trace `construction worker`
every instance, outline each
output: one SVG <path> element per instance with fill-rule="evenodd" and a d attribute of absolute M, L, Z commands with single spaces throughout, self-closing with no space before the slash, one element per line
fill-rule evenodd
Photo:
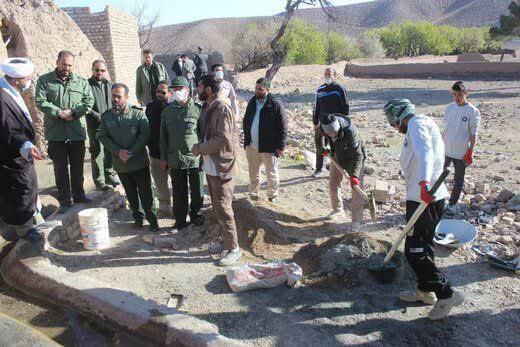
<path fill-rule="evenodd" d="M 68 51 L 59 51 L 56 69 L 39 77 L 36 85 L 35 98 L 37 107 L 44 115 L 45 138 L 48 142 L 48 152 L 54 167 L 54 172 L 60 206 L 58 213 L 65 213 L 71 206 L 71 199 L 76 203 L 88 203 L 92 201 L 86 197 L 83 185 L 84 181 L 84 166 L 86 131 L 84 123 L 81 118 L 91 112 L 94 102 L 92 90 L 87 80 L 73 73 L 75 58 L 74 54 Z"/>
<path fill-rule="evenodd" d="M 201 138 L 199 119 L 202 107 L 189 96 L 189 81 L 180 75 L 174 79 L 171 86 L 173 90 L 172 97 L 174 101 L 164 109 L 162 118 L 160 136 L 160 148 L 162 164 L 162 168 L 166 173 L 169 168 L 172 181 L 173 199 L 173 211 L 175 218 L 174 230 L 178 230 L 187 226 L 186 219 L 189 213 L 191 223 L 201 226 L 204 221 L 202 216 L 199 212 L 202 207 L 204 191 L 203 183 L 204 173 L 200 168 L 200 156 L 192 154 L 190 150 Z M 188 203 L 188 198 L 191 193 L 191 204 Z"/>
<path fill-rule="evenodd" d="M 331 114 L 322 116 L 320 122 L 331 148 L 330 155 L 332 162 L 330 166 L 329 183 L 329 188 L 332 211 L 327 218 L 333 221 L 339 219 L 345 215 L 344 213 L 341 190 L 341 184 L 344 177 L 342 169 L 346 170 L 349 176 L 350 185 L 352 189 L 351 212 L 352 223 L 353 229 L 358 228 L 359 223 L 363 220 L 364 199 L 354 186 L 358 186 L 363 189 L 364 169 L 364 163 L 366 156 L 364 146 L 360 135 L 357 129 L 352 123 L 348 116 L 340 114 Z M 336 167 L 339 164 L 341 168 Z"/>
<path fill-rule="evenodd" d="M 118 174 L 123 186 L 132 211 L 136 227 L 142 227 L 144 215 L 148 221 L 150 230 L 155 231 L 159 230 L 156 214 L 153 210 L 153 196 L 148 154 L 146 148 L 149 137 L 149 126 L 148 121 L 142 109 L 138 107 L 129 105 L 129 89 L 125 84 L 115 83 L 112 88 L 112 101 L 113 107 L 105 112 L 102 116 L 98 138 L 112 154 L 112 164 Z"/>
<path fill-rule="evenodd" d="M 325 82 L 317 89 L 317 93 L 313 115 L 314 132 L 316 151 L 316 169 L 313 175 L 315 177 L 320 177 L 323 173 L 324 152 L 327 145 L 325 136 L 321 127 L 320 126 L 320 120 L 322 116 L 335 113 L 342 114 L 348 116 L 349 114 L 349 106 L 347 98 L 347 91 L 342 85 L 336 82 L 338 74 L 335 68 L 329 67 L 325 69 L 323 81 Z"/>
<path fill-rule="evenodd" d="M 405 255 L 407 260 L 417 277 L 417 287 L 415 291 L 400 292 L 399 299 L 408 302 L 422 302 L 429 305 L 435 305 L 428 315 L 431 320 L 436 320 L 445 318 L 454 306 L 459 306 L 464 300 L 463 296 L 452 288 L 435 264 L 433 246 L 433 241 L 435 229 L 441 218 L 444 210 L 445 198 L 449 195 L 443 183 L 434 195 L 429 194 L 429 185 L 434 183 L 442 173 L 444 164 L 444 144 L 438 127 L 432 119 L 423 115 L 416 115 L 415 106 L 406 99 L 396 99 L 388 102 L 384 108 L 387 119 L 391 126 L 397 129 L 405 138 L 402 149 L 400 163 L 405 176 L 406 186 L 406 220 L 408 221 L 422 202 L 429 204 L 417 221 L 414 226 L 412 235 L 407 235 L 405 243 Z"/>
<path fill-rule="evenodd" d="M 478 130 L 480 122 L 480 111 L 467 100 L 469 94 L 462 81 L 458 81 L 452 86 L 452 90 L 455 102 L 449 105 L 446 109 L 444 115 L 444 120 L 445 124 L 443 137 L 445 144 L 445 167 L 449 167 L 453 163 L 455 169 L 454 178 L 454 183 L 446 213 L 450 215 L 455 215 L 459 213 L 458 202 L 463 188 L 465 175 L 466 167 L 471 165 L 473 161 L 473 153 L 477 140 Z"/>

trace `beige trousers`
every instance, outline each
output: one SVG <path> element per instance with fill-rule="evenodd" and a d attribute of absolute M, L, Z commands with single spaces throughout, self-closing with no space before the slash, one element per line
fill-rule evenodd
<path fill-rule="evenodd" d="M 341 187 L 344 176 L 342 172 L 337 168 L 335 164 L 331 162 L 330 166 L 329 179 L 329 189 L 331 201 L 331 206 L 333 210 L 343 208 Z M 351 209 L 352 222 L 361 222 L 363 219 L 363 211 L 365 202 L 362 196 L 356 191 L 352 189 L 352 196 L 350 205 Z M 361 167 L 361 173 L 359 179 L 361 183 L 359 187 L 363 188 L 364 176 L 364 164 Z"/>
<path fill-rule="evenodd" d="M 160 205 L 166 207 L 171 208 L 171 199 L 169 185 L 168 186 L 169 170 L 163 170 L 161 166 L 161 160 L 154 158 L 150 157 L 150 164 L 151 172 L 156 189 L 157 195 Z"/>
<path fill-rule="evenodd" d="M 238 247 L 238 242 L 236 226 L 234 218 L 234 213 L 232 207 L 234 184 L 234 180 L 232 179 L 223 180 L 219 177 L 215 176 L 206 175 L 207 184 L 209 193 L 215 213 L 217 218 L 224 244 L 224 250 L 231 250 Z"/>
<path fill-rule="evenodd" d="M 279 184 L 279 159 L 273 153 L 260 153 L 251 146 L 246 146 L 246 155 L 248 162 L 249 180 L 250 178 L 249 193 L 252 195 L 258 196 L 260 187 L 260 168 L 263 164 L 266 173 L 267 181 L 267 192 L 268 198 L 273 198 L 278 196 Z"/>

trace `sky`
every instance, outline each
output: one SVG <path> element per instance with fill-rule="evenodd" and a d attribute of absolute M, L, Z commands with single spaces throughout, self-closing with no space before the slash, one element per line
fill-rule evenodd
<path fill-rule="evenodd" d="M 286 0 L 150 0 L 146 1 L 142 0 L 115 0 L 111 1 L 101 0 L 56 0 L 57 4 L 62 7 L 90 7 L 92 12 L 96 12 L 103 11 L 106 5 L 110 5 L 128 12 L 132 12 L 136 5 L 146 3 L 147 13 L 150 15 L 160 10 L 160 14 L 158 25 L 164 25 L 188 22 L 209 18 L 232 17 L 261 16 L 267 16 L 276 14 L 284 11 Z M 369 1 L 371 0 L 330 0 L 335 5 L 345 5 Z"/>

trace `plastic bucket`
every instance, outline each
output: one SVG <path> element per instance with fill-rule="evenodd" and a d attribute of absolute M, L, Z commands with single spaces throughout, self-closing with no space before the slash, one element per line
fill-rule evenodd
<path fill-rule="evenodd" d="M 90 250 L 98 250 L 105 249 L 110 247 L 110 241 L 108 223 L 108 211 L 104 208 L 92 208 L 79 211 L 78 216 L 79 224 L 83 242 L 85 249 Z"/>

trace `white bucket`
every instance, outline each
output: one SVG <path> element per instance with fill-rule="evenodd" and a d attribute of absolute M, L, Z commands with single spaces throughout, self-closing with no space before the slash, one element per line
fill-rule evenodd
<path fill-rule="evenodd" d="M 110 241 L 108 223 L 108 211 L 104 208 L 92 208 L 83 210 L 78 213 L 79 224 L 84 246 L 88 250 L 98 250 L 105 249 L 110 247 Z"/>

